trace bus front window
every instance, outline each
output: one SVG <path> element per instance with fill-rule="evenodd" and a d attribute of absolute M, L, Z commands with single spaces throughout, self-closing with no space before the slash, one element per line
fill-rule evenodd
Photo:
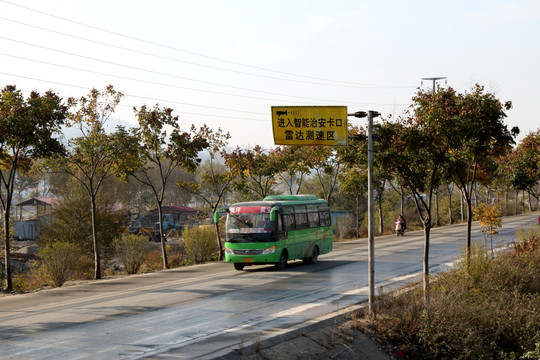
<path fill-rule="evenodd" d="M 263 213 L 243 213 L 239 214 L 229 214 L 226 223 L 226 240 L 229 242 L 267 242 L 274 241 L 275 225 L 272 221 L 271 223 L 269 214 Z"/>

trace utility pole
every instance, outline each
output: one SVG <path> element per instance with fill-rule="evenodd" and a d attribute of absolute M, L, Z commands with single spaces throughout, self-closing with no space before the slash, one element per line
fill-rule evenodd
<path fill-rule="evenodd" d="M 367 112 L 357 112 L 353 114 L 347 114 L 350 116 L 354 116 L 359 118 L 368 117 L 367 137 L 368 153 L 368 274 L 369 284 L 368 307 L 369 313 L 373 314 L 375 294 L 374 257 L 375 257 L 374 250 L 374 200 L 373 177 L 373 118 L 378 117 L 381 113 L 374 111 L 369 111 Z"/>
<path fill-rule="evenodd" d="M 423 80 L 426 80 L 433 81 L 433 94 L 435 94 L 436 90 L 436 81 L 444 79 L 445 81 L 445 85 L 447 84 L 446 77 L 429 77 L 427 78 L 422 78 L 422 83 L 421 83 L 423 86 Z"/>

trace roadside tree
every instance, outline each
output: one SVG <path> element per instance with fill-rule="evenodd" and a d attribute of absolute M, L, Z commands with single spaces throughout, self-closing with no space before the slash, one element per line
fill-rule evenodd
<path fill-rule="evenodd" d="M 201 200 L 209 212 L 212 214 L 219 208 L 224 198 L 231 190 L 231 184 L 234 178 L 231 171 L 220 161 L 222 153 L 230 138 L 230 134 L 222 131 L 220 127 L 216 132 L 205 125 L 199 129 L 197 134 L 208 141 L 208 147 L 204 147 L 208 155 L 208 160 L 201 165 L 197 170 L 198 177 L 195 181 L 183 180 L 176 181 L 176 185 L 194 195 Z M 219 254 L 219 261 L 223 260 L 223 248 L 220 237 L 219 228 L 219 223 L 215 223 Z"/>
<path fill-rule="evenodd" d="M 270 155 L 274 162 L 277 168 L 277 177 L 280 178 L 285 185 L 289 194 L 293 195 L 297 194 L 301 191 L 304 181 L 309 175 L 311 168 L 311 163 L 312 147 L 304 146 L 284 146 L 282 147 L 278 147 L 271 151 Z"/>
<path fill-rule="evenodd" d="M 246 149 L 244 150 L 239 147 L 228 153 L 223 153 L 226 165 L 232 173 L 234 189 L 248 195 L 248 197 L 261 199 L 269 195 L 274 194 L 276 182 L 275 176 L 278 171 L 276 164 L 271 154 L 266 150 L 256 145 L 253 149 Z"/>
<path fill-rule="evenodd" d="M 439 91 L 434 94 L 420 90 L 413 99 L 412 114 L 408 113 L 395 123 L 384 122 L 379 130 L 380 143 L 392 145 L 382 148 L 379 153 L 381 164 L 389 171 L 402 179 L 404 185 L 411 193 L 420 219 L 423 225 L 424 233 L 423 276 L 424 299 L 426 306 L 429 305 L 430 286 L 429 281 L 429 266 L 430 232 L 432 225 L 433 196 L 441 181 L 441 171 L 447 163 L 448 145 L 448 136 L 447 132 L 451 132 L 453 119 L 445 110 L 446 106 L 450 106 L 456 100 L 453 91 Z"/>
<path fill-rule="evenodd" d="M 138 118 L 139 127 L 135 135 L 138 141 L 137 148 L 129 152 L 136 158 L 132 161 L 135 169 L 125 168 L 129 171 L 126 175 L 132 175 L 135 179 L 148 187 L 151 191 L 157 204 L 161 245 L 163 268 L 167 269 L 168 265 L 163 222 L 162 208 L 167 188 L 176 169 L 181 168 L 191 172 L 196 170 L 201 160 L 198 156 L 199 152 L 208 147 L 207 141 L 192 127 L 190 132 L 180 131 L 178 116 L 173 116 L 173 108 L 161 108 L 156 105 L 153 109 L 149 109 L 144 105 L 139 109 L 134 109 Z M 153 176 L 156 171 L 158 176 Z"/>
<path fill-rule="evenodd" d="M 506 176 L 510 181 L 514 189 L 525 191 L 536 200 L 537 205 L 540 200 L 540 129 L 533 132 L 529 133 L 508 156 L 503 164 L 506 172 Z"/>
<path fill-rule="evenodd" d="M 467 207 L 467 224 L 466 245 L 467 253 L 470 252 L 471 242 L 471 230 L 473 215 L 472 199 L 474 188 L 482 171 L 486 174 L 490 160 L 506 154 L 510 149 L 519 130 L 515 128 L 509 131 L 503 121 L 506 116 L 504 111 L 511 109 L 511 102 L 502 103 L 492 93 L 486 92 L 482 86 L 476 85 L 470 93 L 456 94 L 452 88 L 439 91 L 435 100 L 438 104 L 442 116 L 451 119 L 451 123 L 443 136 L 448 140 L 448 169 L 447 173 L 449 177 L 461 191 Z M 428 116 L 433 99 L 423 96 L 419 100 L 424 116 Z M 446 102 L 437 101 L 442 98 L 447 98 Z"/>
<path fill-rule="evenodd" d="M 90 219 L 94 252 L 94 279 L 101 279 L 101 271 L 100 244 L 98 230 L 97 207 L 96 200 L 105 180 L 115 174 L 124 176 L 135 168 L 133 164 L 125 160 L 134 158 L 130 152 L 136 147 L 132 144 L 135 140 L 125 128 L 118 126 L 114 132 L 107 133 L 105 127 L 107 121 L 114 112 L 124 94 L 115 90 L 110 84 L 102 92 L 94 89 L 86 96 L 81 97 L 78 101 L 73 101 L 72 105 L 76 107 L 75 111 L 70 118 L 69 125 L 80 130 L 81 136 L 70 140 L 68 157 L 59 158 L 51 163 L 51 167 L 67 173 L 77 181 L 87 193 L 91 207 Z"/>
<path fill-rule="evenodd" d="M 62 154 L 65 150 L 58 138 L 60 131 L 60 127 L 64 122 L 68 112 L 68 108 L 54 92 L 48 91 L 43 96 L 33 90 L 27 99 L 24 98 L 21 91 L 10 85 L 3 89 L 0 96 L 0 201 L 2 210 L 5 259 L 5 275 L 6 279 L 5 290 L 10 292 L 13 288 L 10 261 L 10 212 L 12 204 L 16 174 L 20 173 L 24 174 L 31 169 L 36 159 Z"/>

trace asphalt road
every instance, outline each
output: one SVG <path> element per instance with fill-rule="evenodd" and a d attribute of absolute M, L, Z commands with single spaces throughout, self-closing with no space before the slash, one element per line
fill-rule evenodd
<path fill-rule="evenodd" d="M 242 273 L 234 270 L 232 264 L 214 263 L 116 279 L 89 282 L 85 284 L 20 295 L 0 296 L 0 359 L 138 359 L 143 358 L 210 359 L 225 355 L 232 351 L 310 323 L 332 312 L 365 301 L 368 295 L 367 239 L 336 244 L 333 253 L 321 256 L 317 264 L 309 265 L 294 261 L 285 271 L 276 271 L 270 266 L 247 267 Z M 417 278 L 422 270 L 423 244 L 423 231 L 407 233 L 404 237 L 386 236 L 376 238 L 375 272 L 377 288 L 387 290 Z M 430 263 L 432 272 L 441 271 L 452 265 L 464 245 L 465 237 L 465 224 L 432 229 L 431 237 Z M 502 229 L 494 241 L 497 246 L 512 241 L 515 230 L 530 225 L 536 225 L 539 213 L 504 218 Z M 484 237 L 476 222 L 473 226 L 473 240 L 484 242 Z"/>

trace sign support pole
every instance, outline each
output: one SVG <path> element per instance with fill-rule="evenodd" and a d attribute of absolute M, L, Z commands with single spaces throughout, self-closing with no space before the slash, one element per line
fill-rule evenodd
<path fill-rule="evenodd" d="M 369 313 L 373 314 L 375 284 L 374 271 L 374 202 L 373 179 L 373 120 L 374 112 L 369 110 L 368 115 L 367 140 L 368 150 L 368 218 L 368 248 L 369 253 L 368 257 L 369 279 Z"/>

